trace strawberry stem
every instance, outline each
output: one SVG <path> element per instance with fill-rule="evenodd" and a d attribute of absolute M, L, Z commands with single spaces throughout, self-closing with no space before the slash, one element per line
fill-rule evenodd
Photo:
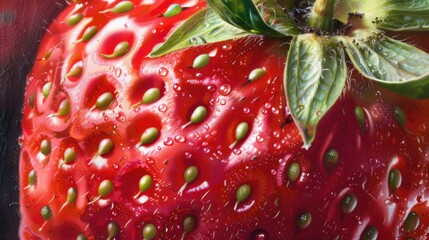
<path fill-rule="evenodd" d="M 333 23 L 334 9 L 336 1 L 337 0 L 316 0 L 316 1 L 312 9 L 308 22 L 309 27 L 325 32 L 332 32 L 333 30 Z"/>

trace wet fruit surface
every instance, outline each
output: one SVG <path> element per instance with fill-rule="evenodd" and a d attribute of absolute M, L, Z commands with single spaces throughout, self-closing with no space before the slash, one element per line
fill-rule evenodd
<path fill-rule="evenodd" d="M 22 222 L 20 231 L 22 239 L 46 238 L 57 239 L 61 236 L 101 239 L 312 239 L 316 236 L 325 239 L 382 239 L 405 238 L 426 239 L 428 232 L 428 184 L 429 114 L 428 101 L 408 99 L 367 81 L 356 72 L 351 72 L 343 95 L 322 121 L 315 141 L 309 150 L 303 149 L 301 137 L 289 114 L 283 92 L 283 71 L 288 41 L 254 36 L 239 40 L 199 46 L 158 58 L 147 57 L 150 51 L 165 38 L 177 22 L 206 6 L 204 1 L 81 1 L 65 9 L 52 25 L 39 50 L 34 68 L 29 76 L 25 98 L 20 176 Z"/>

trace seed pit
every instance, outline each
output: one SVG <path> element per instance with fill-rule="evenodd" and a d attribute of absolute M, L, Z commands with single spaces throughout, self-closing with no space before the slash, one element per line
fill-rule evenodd
<path fill-rule="evenodd" d="M 80 56 L 74 55 L 72 55 L 68 60 L 68 62 L 66 68 L 66 73 L 67 79 L 71 81 L 71 82 L 75 82 L 79 80 L 83 72 L 83 63 Z"/>
<path fill-rule="evenodd" d="M 142 105 L 146 105 L 147 104 L 143 104 L 142 100 L 144 95 L 149 89 L 153 89 L 155 88 L 159 90 L 160 94 L 158 100 L 155 101 L 151 103 L 158 101 L 165 95 L 166 90 L 164 81 L 162 79 L 155 75 L 148 75 L 150 76 L 145 76 L 140 78 L 139 80 L 134 82 L 130 88 L 129 92 L 128 93 L 128 98 L 130 102 L 130 105 L 138 106 Z"/>
<path fill-rule="evenodd" d="M 145 131 L 147 129 L 151 128 L 155 128 L 158 130 L 159 134 L 160 135 L 156 138 L 159 140 L 162 134 L 162 124 L 160 118 L 156 115 L 152 113 L 146 113 L 148 112 L 137 115 L 139 116 L 134 117 L 129 125 L 128 124 L 127 130 L 129 142 L 130 142 L 134 145 L 140 143 L 142 135 Z"/>
<path fill-rule="evenodd" d="M 134 33 L 125 31 L 120 31 L 122 32 L 117 32 L 111 35 L 106 37 L 103 42 L 99 45 L 101 46 L 98 52 L 101 54 L 111 55 L 110 54 L 114 53 L 115 49 L 117 45 L 123 42 L 127 42 L 130 46 L 131 49 L 133 45 L 135 40 L 135 38 Z M 105 60 L 110 58 L 103 58 L 100 54 L 100 59 L 101 57 Z M 118 59 L 116 58 L 112 58 L 112 60 Z"/>
<path fill-rule="evenodd" d="M 89 108 L 87 109 L 94 107 L 96 103 L 98 98 L 103 94 L 109 92 L 113 94 L 114 96 L 115 92 L 115 87 L 112 83 L 112 79 L 109 78 L 111 77 L 106 76 L 102 76 L 95 79 L 88 85 L 83 102 L 84 109 L 85 108 Z"/>

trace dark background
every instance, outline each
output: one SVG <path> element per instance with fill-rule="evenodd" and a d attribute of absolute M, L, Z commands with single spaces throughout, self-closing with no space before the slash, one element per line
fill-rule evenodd
<path fill-rule="evenodd" d="M 67 3 L 66 0 L 0 0 L 0 239 L 9 239 L 13 240 L 18 239 L 19 219 L 19 160 L 20 148 L 18 141 L 21 131 L 21 111 L 23 103 L 23 97 L 27 75 L 31 69 L 37 49 L 39 43 L 51 21 Z"/>

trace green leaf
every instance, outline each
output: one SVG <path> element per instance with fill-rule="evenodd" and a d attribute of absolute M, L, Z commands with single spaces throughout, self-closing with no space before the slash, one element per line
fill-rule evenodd
<path fill-rule="evenodd" d="M 387 9 L 386 13 L 383 17 L 381 23 L 377 25 L 377 29 L 378 28 L 395 31 L 424 31 L 429 30 L 429 0 L 386 0 L 383 7 Z"/>
<path fill-rule="evenodd" d="M 348 13 L 363 13 L 362 27 L 382 29 L 394 31 L 424 31 L 429 30 L 429 0 L 338 0 L 335 11 L 334 18 L 346 23 L 349 18 Z"/>
<path fill-rule="evenodd" d="M 356 68 L 366 77 L 381 83 L 386 87 L 403 95 L 413 98 L 429 98 L 429 54 L 411 45 L 386 37 L 381 34 L 376 34 L 364 40 L 343 37 L 348 54 Z"/>
<path fill-rule="evenodd" d="M 211 8 L 216 13 L 225 21 L 233 25 L 238 28 L 242 29 L 248 32 L 255 34 L 260 34 L 273 37 L 281 37 L 285 34 L 280 33 L 268 25 L 261 16 L 257 8 L 252 0 L 207 0 L 207 2 Z"/>
<path fill-rule="evenodd" d="M 322 117 L 332 106 L 340 96 L 344 87 L 347 76 L 347 72 L 343 48 L 337 43 L 336 38 L 330 37 L 317 36 L 313 34 L 305 34 L 294 37 L 290 47 L 287 59 L 284 79 L 285 83 L 286 96 L 289 109 L 300 131 L 304 141 L 304 147 L 308 149 L 315 137 L 317 126 Z"/>
<path fill-rule="evenodd" d="M 216 14 L 210 9 L 205 9 L 196 13 L 184 22 L 174 31 L 168 36 L 166 41 L 154 49 L 149 55 L 151 57 L 158 57 L 179 50 L 193 46 L 202 44 L 222 41 L 232 39 L 244 37 L 250 34 L 225 22 Z"/>
<path fill-rule="evenodd" d="M 289 9 L 285 10 L 278 7 L 278 2 L 282 0 L 271 1 L 273 0 L 254 0 L 256 6 L 257 6 L 261 16 L 265 19 L 265 23 L 269 25 L 273 29 L 281 33 L 285 36 L 294 36 L 300 34 L 301 32 L 294 21 L 286 13 Z M 291 2 L 290 0 L 286 0 L 287 2 Z"/>

